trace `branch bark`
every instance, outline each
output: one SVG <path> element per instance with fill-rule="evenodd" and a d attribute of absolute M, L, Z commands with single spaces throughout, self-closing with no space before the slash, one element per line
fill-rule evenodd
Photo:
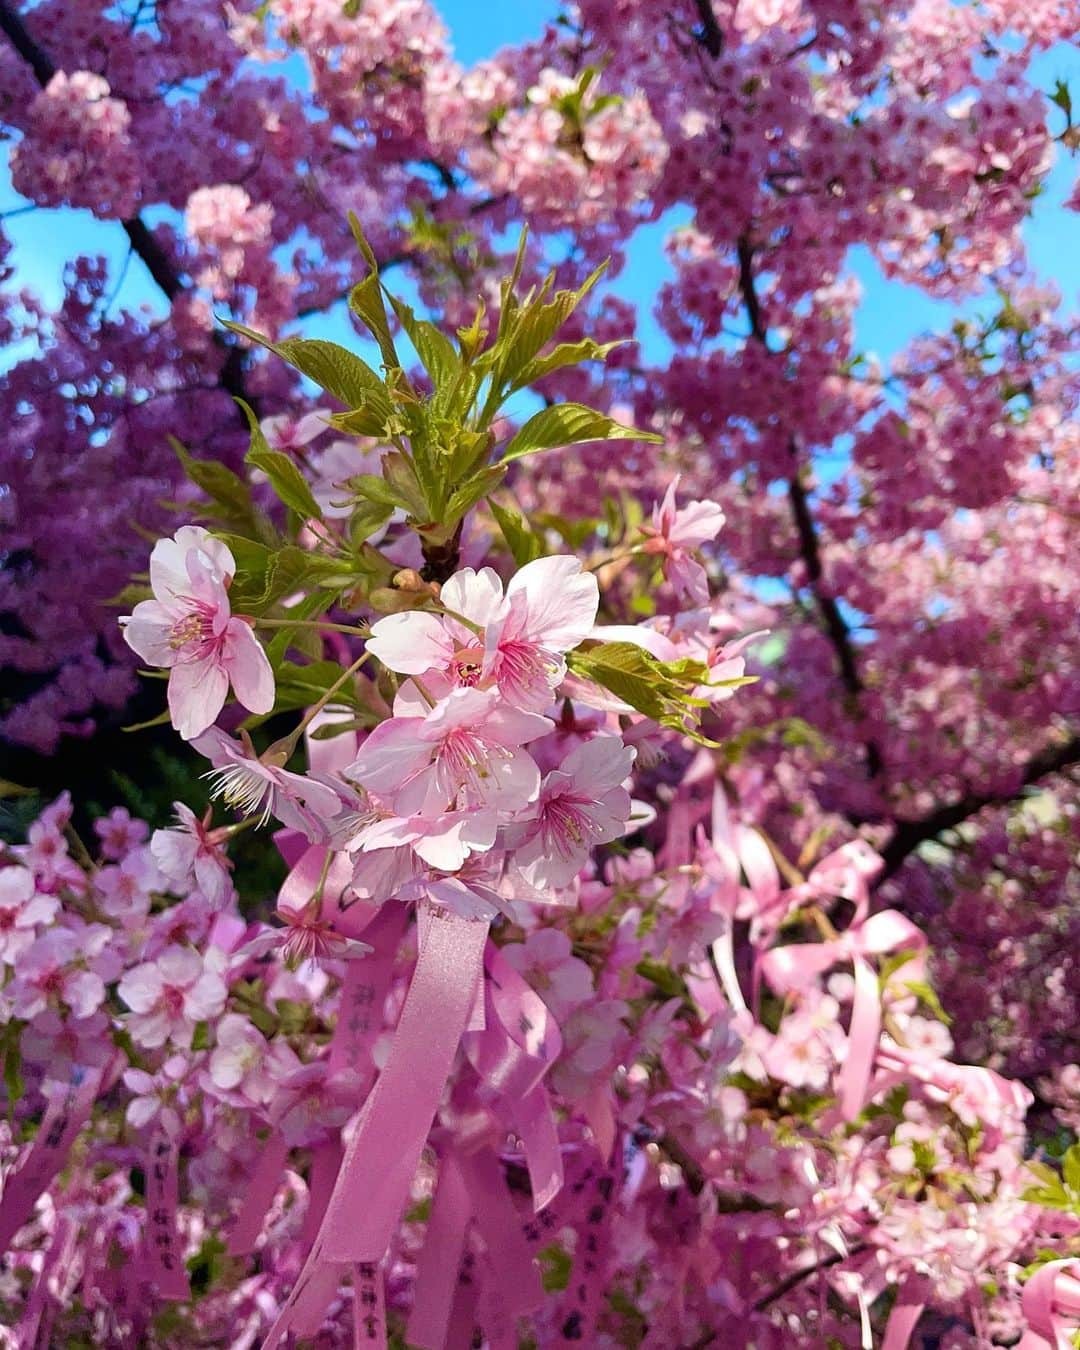
<path fill-rule="evenodd" d="M 810 588 L 827 636 L 834 651 L 842 683 L 856 713 L 864 686 L 858 670 L 850 629 L 835 599 L 822 587 L 823 573 L 819 540 L 806 490 L 795 463 L 788 484 L 788 497 Z M 767 328 L 756 286 L 753 269 L 753 248 L 747 235 L 741 235 L 737 242 L 740 289 L 753 337 L 765 350 L 769 350 Z M 876 777 L 882 772 L 883 762 L 879 748 L 872 738 L 867 738 L 863 748 L 869 777 Z M 793 459 L 797 452 L 793 441 L 790 447 Z"/>
<path fill-rule="evenodd" d="M 875 885 L 895 874 L 911 854 L 923 844 L 960 825 L 988 807 L 1009 805 L 1019 799 L 1023 791 L 1049 775 L 1061 772 L 1080 762 L 1080 732 L 1061 743 L 1044 748 L 1026 764 L 1016 789 L 1006 793 L 970 793 L 953 803 L 942 805 L 918 820 L 898 820 L 893 836 L 881 850 L 885 865 Z"/>
<path fill-rule="evenodd" d="M 711 57 L 715 59 L 721 55 L 724 43 L 723 34 L 711 5 L 711 0 L 695 0 L 701 28 L 699 39 Z"/>
<path fill-rule="evenodd" d="M 188 288 L 182 277 L 141 217 L 137 215 L 121 222 L 135 254 L 142 260 L 154 282 L 171 303 Z M 44 89 L 59 69 L 48 53 L 34 38 L 19 15 L 6 0 L 0 0 L 0 30 L 7 38 L 16 52 L 30 67 L 38 84 Z M 243 378 L 243 350 L 224 339 L 221 333 L 214 332 L 214 342 L 224 354 L 224 360 L 218 375 L 218 386 L 234 397 L 246 397 Z"/>

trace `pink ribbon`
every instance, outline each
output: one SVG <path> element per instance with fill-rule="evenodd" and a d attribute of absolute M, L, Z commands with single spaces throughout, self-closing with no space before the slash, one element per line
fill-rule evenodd
<path fill-rule="evenodd" d="M 184 1263 L 182 1247 L 177 1227 L 178 1191 L 178 1145 L 165 1134 L 158 1134 L 152 1143 L 145 1185 L 146 1223 L 144 1257 L 148 1278 L 155 1283 L 162 1298 L 185 1302 L 190 1296 L 190 1288 Z"/>
<path fill-rule="evenodd" d="M 267 1337 L 263 1350 L 272 1350 L 290 1330 L 310 1335 L 317 1327 L 341 1277 L 341 1266 L 378 1263 L 384 1256 L 406 1200 L 415 1169 L 475 999 L 476 985 L 481 976 L 488 925 L 424 906 L 418 962 L 386 1064 L 360 1114 L 318 1234 L 291 1295 Z"/>
<path fill-rule="evenodd" d="M 482 1137 L 479 1148 L 471 1153 L 455 1141 L 443 1157 L 423 1249 L 418 1262 L 414 1304 L 408 1327 L 408 1342 L 425 1350 L 442 1350 L 449 1338 L 460 1278 L 475 1279 L 476 1264 L 466 1245 L 469 1226 L 473 1221 L 487 1251 L 483 1265 L 487 1274 L 479 1300 L 479 1319 L 489 1345 L 517 1345 L 517 1320 L 543 1306 L 544 1295 L 536 1266 L 523 1234 L 520 1216 L 510 1196 L 498 1158 Z"/>
<path fill-rule="evenodd" d="M 849 927 L 834 940 L 773 948 L 760 956 L 759 969 L 772 987 L 780 994 L 797 993 L 810 989 L 833 965 L 852 963 L 855 985 L 846 1056 L 837 1083 L 842 1115 L 853 1121 L 865 1104 L 878 1047 L 881 1025 L 881 1009 L 878 979 L 870 958 L 907 948 L 921 953 L 928 943 L 924 934 L 900 912 L 888 909 L 868 917 L 868 894 L 864 883 L 856 882 L 853 895 L 857 909 Z M 829 885 L 830 894 L 843 893 Z M 847 871 L 844 886 L 852 875 Z"/>
<path fill-rule="evenodd" d="M 339 1001 L 337 1022 L 330 1045 L 329 1065 L 332 1074 L 350 1070 L 364 1076 L 372 1069 L 371 1048 L 383 1028 L 383 1008 L 393 974 L 394 963 L 408 916 L 407 907 L 394 901 L 388 901 L 363 928 L 356 931 L 375 949 L 362 959 L 348 961 Z"/>
<path fill-rule="evenodd" d="M 484 987 L 485 1026 L 480 1032 L 470 1032 L 465 1039 L 465 1052 L 485 1083 L 496 1096 L 496 1105 L 504 1108 L 514 1130 L 522 1140 L 533 1193 L 534 1208 L 538 1211 L 550 1203 L 563 1184 L 563 1169 L 558 1137 L 548 1095 L 542 1080 L 562 1050 L 560 1030 L 545 1003 L 491 943 L 484 956 L 487 975 Z"/>
<path fill-rule="evenodd" d="M 31 1218 L 36 1202 L 64 1165 L 73 1144 L 89 1115 L 104 1076 L 101 1072 L 77 1068 L 65 1091 L 51 1096 L 39 1129 L 23 1163 L 7 1180 L 0 1203 L 0 1253 L 7 1249 L 20 1228 Z"/>
<path fill-rule="evenodd" d="M 450 1149 L 442 1160 L 423 1247 L 417 1263 L 413 1309 L 407 1327 L 407 1343 L 432 1350 L 439 1350 L 446 1342 L 459 1280 L 472 1208 L 457 1149 Z"/>
<path fill-rule="evenodd" d="M 387 1339 L 384 1280 L 381 1268 L 377 1263 L 360 1263 L 355 1266 L 353 1274 L 354 1328 L 354 1344 L 357 1350 L 385 1350 Z"/>
<path fill-rule="evenodd" d="M 881 1350 L 905 1350 L 924 1309 L 928 1292 L 928 1282 L 920 1276 L 908 1276 L 900 1285 L 884 1334 Z"/>
<path fill-rule="evenodd" d="M 1074 1258 L 1052 1261 L 1041 1267 L 1025 1284 L 1022 1295 L 1022 1308 L 1028 1327 L 1016 1350 L 1071 1350 L 1080 1315 L 1080 1261 Z"/>
<path fill-rule="evenodd" d="M 228 1255 L 241 1256 L 252 1251 L 260 1234 L 266 1214 L 274 1198 L 288 1158 L 288 1147 L 281 1135 L 276 1133 L 270 1137 L 262 1148 L 255 1170 L 247 1185 L 242 1205 L 229 1230 L 226 1245 Z"/>

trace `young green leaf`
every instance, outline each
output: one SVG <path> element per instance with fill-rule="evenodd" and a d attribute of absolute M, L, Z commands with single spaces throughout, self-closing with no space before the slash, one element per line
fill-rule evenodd
<path fill-rule="evenodd" d="M 592 441 L 621 440 L 637 440 L 652 443 L 662 443 L 664 438 L 654 433 L 625 426 L 606 415 L 573 402 L 546 407 L 532 416 L 508 443 L 500 459 L 504 464 L 537 451 Z"/>
<path fill-rule="evenodd" d="M 516 564 L 520 567 L 544 555 L 544 544 L 542 538 L 533 530 L 521 512 L 515 507 L 503 507 L 490 498 L 488 504 L 499 526 L 505 541 Z"/>

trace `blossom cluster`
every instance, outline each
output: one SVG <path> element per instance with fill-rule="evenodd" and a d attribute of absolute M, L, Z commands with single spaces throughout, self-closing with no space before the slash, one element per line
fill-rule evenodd
<path fill-rule="evenodd" d="M 879 864 L 872 854 L 840 850 L 785 885 L 757 829 L 732 809 L 699 760 L 651 844 L 587 863 L 574 880 L 575 911 L 513 901 L 497 935 L 503 988 L 517 975 L 562 1032 L 547 1078 L 565 1172 L 565 1186 L 537 1216 L 521 1195 L 522 1144 L 503 1122 L 499 1083 L 470 1048 L 455 1068 L 387 1262 L 386 1315 L 390 1333 L 423 1345 L 451 1310 L 430 1293 L 430 1253 L 457 1167 L 502 1215 L 505 1249 L 493 1247 L 490 1212 L 459 1234 L 462 1279 L 524 1299 L 538 1344 L 556 1344 L 577 1326 L 585 1343 L 615 1344 L 631 1324 L 648 1330 L 645 1344 L 687 1344 L 704 1334 L 806 1344 L 823 1335 L 856 1347 L 866 1326 L 885 1326 L 892 1294 L 967 1345 L 980 1327 L 1005 1336 L 1038 1326 L 1021 1284 L 1035 1252 L 1076 1246 L 1080 1220 L 1031 1204 L 1023 1119 L 1031 1094 L 989 1071 L 949 1061 L 950 1039 L 910 962 L 884 964 L 883 1030 L 854 1134 L 835 1095 L 852 1051 L 843 1009 L 857 996 L 849 969 L 875 941 L 851 925 L 838 941 L 802 943 L 820 974 L 774 1002 L 766 982 L 754 993 L 732 923 L 738 919 L 773 981 L 814 912 L 860 896 Z M 94 860 L 70 830 L 71 802 L 59 799 L 0 860 L 5 1061 L 24 1083 L 5 1142 L 0 1227 L 14 1239 L 0 1293 L 5 1326 L 65 1342 L 79 1336 L 101 1345 L 259 1344 L 280 1312 L 326 1204 L 346 1133 L 386 1055 L 417 948 L 400 924 L 379 958 L 358 942 L 289 950 L 241 915 L 226 849 L 241 823 L 216 827 L 181 808 L 177 825 L 154 831 L 119 808 L 97 822 Z M 315 1326 L 320 1345 L 352 1345 L 354 1315 L 339 1292 Z M 319 911 L 329 933 L 357 912 L 337 891 L 347 873 L 328 886 Z M 532 1258 L 539 1262 L 547 1294 L 530 1304 Z M 522 1289 L 508 1284 L 518 1246 L 526 1253 Z M 36 1148 L 38 1186 L 19 1187 Z M 1059 1317 L 1070 1327 L 1066 1284 L 1058 1281 Z M 483 1298 L 476 1317 L 495 1326 Z"/>

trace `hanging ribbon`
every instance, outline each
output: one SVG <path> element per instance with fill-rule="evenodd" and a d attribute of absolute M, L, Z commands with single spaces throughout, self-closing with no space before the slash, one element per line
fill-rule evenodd
<path fill-rule="evenodd" d="M 928 1282 L 921 1276 L 908 1276 L 901 1282 L 884 1334 L 881 1350 L 905 1350 L 925 1307 L 929 1289 Z"/>
<path fill-rule="evenodd" d="M 178 1193 L 178 1145 L 163 1133 L 155 1137 L 151 1148 L 145 1186 L 146 1228 L 144 1239 L 144 1258 L 147 1276 L 156 1285 L 161 1298 L 185 1302 L 190 1296 L 190 1288 L 184 1263 L 182 1246 L 177 1227 Z"/>
<path fill-rule="evenodd" d="M 486 979 L 484 987 L 485 1028 L 465 1037 L 465 1052 L 488 1088 L 495 1094 L 495 1108 L 505 1112 L 511 1126 L 521 1138 L 532 1187 L 534 1207 L 537 1212 L 549 1204 L 563 1184 L 563 1172 L 558 1137 L 548 1095 L 542 1080 L 562 1050 L 559 1028 L 543 1000 L 508 962 L 494 944 L 489 944 L 485 956 Z"/>
<path fill-rule="evenodd" d="M 584 1208 L 581 1222 L 574 1225 L 580 1229 L 567 1291 L 561 1302 L 557 1329 L 558 1344 L 593 1345 L 597 1339 L 597 1326 L 607 1289 L 606 1272 L 610 1250 L 616 1178 L 613 1170 L 597 1167 L 594 1163 L 571 1189 Z"/>
<path fill-rule="evenodd" d="M 1080 1259 L 1062 1259 L 1046 1263 L 1025 1283 L 1021 1301 L 1028 1327 L 1016 1350 L 1071 1350 L 1080 1317 Z"/>
<path fill-rule="evenodd" d="M 461 1271 L 472 1208 L 457 1150 L 449 1149 L 441 1162 L 423 1247 L 417 1262 L 413 1306 L 407 1329 L 407 1343 L 430 1350 L 440 1350 L 446 1343 Z"/>
<path fill-rule="evenodd" d="M 489 1129 L 467 1140 L 456 1137 L 445 1146 L 423 1248 L 418 1261 L 413 1310 L 408 1324 L 407 1342 L 427 1350 L 441 1350 L 447 1342 L 461 1272 L 468 1254 L 470 1278 L 475 1278 L 477 1266 L 466 1246 L 469 1226 L 474 1223 L 487 1252 L 482 1264 L 486 1274 L 479 1292 L 476 1314 L 489 1344 L 516 1347 L 518 1320 L 541 1307 L 545 1298 L 538 1271 L 524 1236 L 520 1215 L 509 1193 L 502 1168 L 491 1146 L 493 1131 Z"/>
<path fill-rule="evenodd" d="M 101 1072 L 76 1067 L 65 1092 L 52 1094 L 36 1136 L 22 1165 L 7 1179 L 0 1202 L 0 1253 L 8 1248 L 19 1229 L 31 1218 L 36 1202 L 64 1165 L 76 1138 L 87 1120 L 105 1075 Z"/>
<path fill-rule="evenodd" d="M 339 1002 L 337 1023 L 331 1040 L 329 1062 L 331 1074 L 352 1071 L 363 1077 L 372 1072 L 371 1047 L 382 1029 L 382 1010 L 392 977 L 395 959 L 408 916 L 405 907 L 392 901 L 374 912 L 374 917 L 361 931 L 374 950 L 361 960 L 348 960 Z M 276 1131 L 264 1146 L 227 1240 L 228 1254 L 238 1256 L 252 1252 L 288 1161 L 288 1146 Z M 324 1188 L 325 1162 L 317 1149 L 312 1165 L 312 1187 L 314 1192 L 317 1172 L 321 1205 L 309 1236 L 313 1238 L 327 1201 L 334 1174 Z M 305 1223 L 306 1234 L 316 1207 L 314 1193 Z M 305 846 L 305 856 L 319 852 L 318 848 L 308 849 L 302 836 L 298 836 Z M 335 1169 L 340 1159 L 334 1144 Z M 298 864 L 289 877 L 299 877 Z"/>
<path fill-rule="evenodd" d="M 226 1242 L 227 1253 L 232 1256 L 244 1256 L 252 1251 L 260 1234 L 264 1220 L 276 1193 L 288 1158 L 288 1146 L 280 1134 L 274 1132 L 262 1147 L 255 1171 L 247 1184 L 242 1205 L 229 1230 Z"/>
<path fill-rule="evenodd" d="M 418 961 L 386 1064 L 364 1106 L 347 1149 L 321 1228 L 295 1287 L 268 1336 L 263 1350 L 272 1350 L 289 1331 L 312 1335 L 339 1283 L 343 1266 L 381 1262 L 397 1225 L 442 1092 L 475 1001 L 477 984 L 481 977 L 488 924 L 424 906 L 419 913 L 420 948 Z"/>
<path fill-rule="evenodd" d="M 881 1008 L 878 978 L 870 959 L 908 948 L 919 953 L 911 972 L 921 971 L 922 953 L 928 944 L 925 935 L 899 911 L 886 910 L 868 917 L 868 894 L 863 886 L 857 894 L 855 914 L 849 927 L 835 939 L 818 943 L 796 944 L 774 948 L 760 955 L 759 970 L 778 994 L 806 992 L 834 965 L 852 963 L 855 985 L 846 1056 L 836 1083 L 843 1118 L 853 1121 L 865 1104 L 878 1048 L 881 1025 Z"/>
<path fill-rule="evenodd" d="M 357 1350 L 385 1350 L 387 1339 L 384 1280 L 380 1266 L 375 1263 L 360 1263 L 355 1266 L 353 1276 L 354 1327 L 354 1343 Z"/>
<path fill-rule="evenodd" d="M 336 1026 L 330 1044 L 329 1065 L 331 1074 L 350 1071 L 365 1077 L 372 1069 L 371 1048 L 383 1028 L 383 1009 L 392 978 L 395 959 L 408 917 L 407 907 L 395 901 L 387 901 L 375 914 L 369 923 L 361 929 L 364 939 L 374 950 L 362 959 L 348 961 L 339 1000 Z"/>

